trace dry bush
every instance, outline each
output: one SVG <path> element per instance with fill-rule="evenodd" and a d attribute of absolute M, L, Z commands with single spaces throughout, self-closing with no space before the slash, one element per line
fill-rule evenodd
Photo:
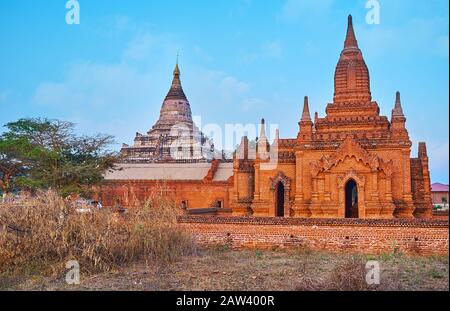
<path fill-rule="evenodd" d="M 333 270 L 329 276 L 327 283 L 328 283 L 327 290 L 344 291 L 360 291 L 373 289 L 373 286 L 369 286 L 366 281 L 366 274 L 367 272 L 365 266 L 367 261 L 362 257 L 357 256 L 353 256 L 348 259 L 342 263 L 338 264 Z"/>
<path fill-rule="evenodd" d="M 40 272 L 51 270 L 55 273 L 60 273 L 68 260 L 78 260 L 82 272 L 89 273 L 108 271 L 125 264 L 142 260 L 164 262 L 173 261 L 184 255 L 190 254 L 195 250 L 192 238 L 177 226 L 175 204 L 162 193 L 154 196 L 140 207 L 130 209 L 122 216 L 108 209 L 98 210 L 89 206 L 91 213 L 78 213 L 75 207 L 65 201 L 52 191 L 41 193 L 30 199 L 26 199 L 12 205 L 0 206 L 0 272 L 15 271 L 31 266 L 38 267 Z"/>
<path fill-rule="evenodd" d="M 364 291 L 378 289 L 375 287 L 367 284 L 366 279 L 366 271 L 365 266 L 366 262 L 362 256 L 352 256 L 342 262 L 338 263 L 330 273 L 324 279 L 313 278 L 306 276 L 301 279 L 296 287 L 296 290 L 301 291 Z"/>

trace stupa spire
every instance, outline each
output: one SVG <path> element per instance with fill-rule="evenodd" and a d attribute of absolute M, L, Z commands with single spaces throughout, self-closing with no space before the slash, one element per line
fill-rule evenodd
<path fill-rule="evenodd" d="M 365 104 L 371 101 L 370 82 L 369 72 L 364 60 L 361 50 L 359 49 L 354 30 L 352 16 L 348 15 L 348 26 L 344 44 L 344 48 L 340 56 L 335 73 L 335 82 L 334 103 L 345 103 L 343 104 L 354 103 Z"/>
<path fill-rule="evenodd" d="M 392 111 L 392 117 L 404 117 L 403 109 L 402 109 L 400 93 L 398 90 L 396 93 L 396 99 L 394 108 Z"/>
<path fill-rule="evenodd" d="M 301 122 L 311 122 L 311 120 L 309 108 L 309 103 L 308 96 L 305 96 L 304 99 L 304 104 L 303 111 L 302 115 Z"/>
<path fill-rule="evenodd" d="M 265 126 L 265 121 L 263 117 L 261 121 L 260 134 L 260 139 L 259 137 L 260 141 L 262 139 L 266 139 Z"/>
<path fill-rule="evenodd" d="M 177 58 L 176 65 L 173 72 L 173 78 L 172 82 L 171 87 L 166 97 L 166 100 L 171 99 L 176 99 L 187 100 L 182 87 L 180 77 L 180 71 L 178 61 L 178 55 L 177 53 Z"/>
<path fill-rule="evenodd" d="M 354 48 L 358 48 L 358 43 L 355 34 L 354 30 L 353 25 L 352 15 L 349 15 L 348 18 L 348 24 L 346 37 L 344 45 L 344 49 Z"/>

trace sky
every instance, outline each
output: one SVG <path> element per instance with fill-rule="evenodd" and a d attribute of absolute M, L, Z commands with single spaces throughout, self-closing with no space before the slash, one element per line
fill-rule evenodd
<path fill-rule="evenodd" d="M 449 12 L 448 2 L 444 0 L 415 1 L 401 0 L 390 1 L 344 0 L 167 0 L 163 1 L 111 0 L 78 0 L 80 7 L 80 25 L 66 24 L 66 0 L 38 0 L 30 1 L 0 0 L 0 126 L 24 117 L 47 117 L 75 122 L 79 134 L 107 133 L 115 136 L 117 149 L 124 143 L 132 144 L 136 132 L 146 133 L 158 118 L 161 105 L 170 85 L 178 52 L 183 88 L 191 104 L 193 115 L 201 117 L 200 128 L 208 124 L 257 124 L 263 116 L 269 124 L 278 124 L 282 138 L 296 137 L 304 96 L 309 96 L 310 110 L 324 117 L 326 104 L 332 101 L 334 70 L 343 46 L 348 14 L 352 14 L 357 38 L 370 72 L 372 96 L 378 102 L 382 115 L 390 116 L 395 100 L 395 91 L 400 91 L 410 137 L 413 143 L 412 156 L 416 157 L 418 141 L 427 141 L 432 182 L 448 183 L 449 159 Z M 379 24 L 367 23 L 366 16 L 373 7 L 365 8 L 371 2 L 379 3 Z"/>

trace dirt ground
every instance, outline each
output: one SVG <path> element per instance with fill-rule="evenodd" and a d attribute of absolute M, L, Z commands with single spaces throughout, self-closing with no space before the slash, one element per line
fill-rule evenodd
<path fill-rule="evenodd" d="M 19 278 L 0 274 L 0 290 L 86 290 L 90 291 L 105 290 L 142 290 L 149 291 L 194 290 L 266 290 L 270 291 L 287 290 L 449 290 L 449 257 L 412 257 L 400 254 L 387 254 L 374 256 L 342 254 L 302 250 L 230 250 L 223 248 L 200 249 L 196 255 L 184 258 L 180 261 L 166 265 L 141 263 L 112 272 L 98 275 L 88 276 L 81 274 L 81 283 L 77 285 L 67 285 L 64 276 L 56 277 L 29 276 L 19 281 Z M 368 285 L 365 281 L 366 268 L 365 263 L 369 260 L 377 260 L 380 264 L 381 275 L 379 285 Z"/>

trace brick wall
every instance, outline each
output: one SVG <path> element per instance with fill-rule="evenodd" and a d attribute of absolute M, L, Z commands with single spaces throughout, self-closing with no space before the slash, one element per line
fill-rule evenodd
<path fill-rule="evenodd" d="M 447 220 L 448 222 L 449 218 L 449 212 L 448 210 L 444 211 L 435 211 L 437 210 L 433 211 L 433 218 L 436 219 Z"/>
<path fill-rule="evenodd" d="M 101 198 L 103 206 L 113 206 L 117 203 L 125 207 L 141 206 L 149 198 L 163 191 L 166 196 L 172 197 L 178 206 L 184 201 L 188 207 L 193 209 L 210 207 L 215 201 L 221 201 L 224 208 L 230 208 L 230 191 L 232 184 L 225 182 L 184 181 L 174 181 L 170 180 L 166 181 L 127 180 L 126 180 L 118 181 L 108 181 L 99 189 L 97 189 L 97 193 Z"/>
<path fill-rule="evenodd" d="M 208 245 L 219 244 L 226 244 L 233 248 L 249 247 L 264 248 L 276 246 L 285 247 L 299 246 L 332 251 L 344 251 L 370 253 L 392 252 L 396 249 L 408 253 L 415 253 L 424 255 L 441 254 L 448 254 L 449 240 L 448 221 L 442 220 L 401 219 L 377 220 L 349 219 L 310 219 L 288 218 L 236 217 L 198 216 L 180 216 L 178 220 L 181 226 L 191 232 L 199 243 Z"/>

